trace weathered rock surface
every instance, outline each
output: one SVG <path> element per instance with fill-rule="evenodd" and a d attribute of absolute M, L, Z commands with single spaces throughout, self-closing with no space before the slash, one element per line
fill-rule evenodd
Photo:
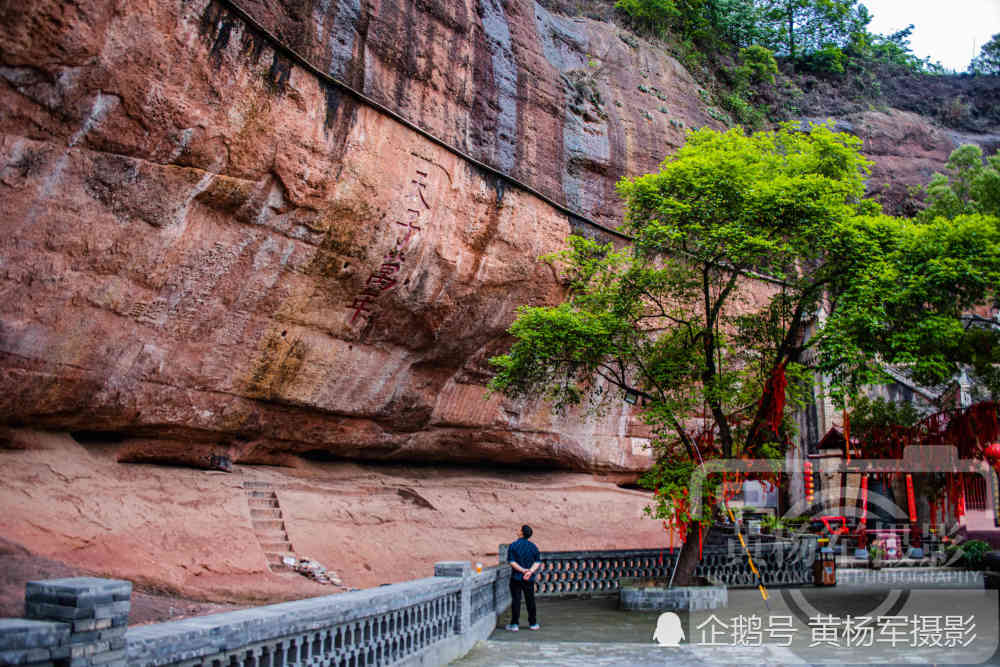
<path fill-rule="evenodd" d="M 0 8 L 0 267 L 0 423 L 76 432 L 80 438 L 117 439 L 115 454 L 121 461 L 177 461 L 206 466 L 214 454 L 239 462 L 291 463 L 295 457 L 526 463 L 589 470 L 635 471 L 650 461 L 642 432 L 624 404 L 597 418 L 552 415 L 544 405 L 484 398 L 489 357 L 503 350 L 516 306 L 556 301 L 562 291 L 551 269 L 535 261 L 582 223 L 380 113 L 295 63 L 221 0 L 141 2 L 43 0 Z M 475 158 L 608 225 L 621 215 L 612 187 L 621 176 L 648 171 L 682 142 L 686 127 L 718 124 L 692 77 L 674 59 L 606 23 L 561 17 L 528 0 L 451 3 L 246 0 L 245 7 L 263 26 L 316 65 Z M 869 113 L 851 123 L 869 129 L 867 149 L 879 161 L 875 177 L 922 181 L 947 155 L 948 137 L 917 117 Z M 919 160 L 904 152 L 921 145 Z"/>
<path fill-rule="evenodd" d="M 254 519 L 243 484 L 249 480 L 271 483 L 279 499 L 285 526 L 297 556 L 315 559 L 337 572 L 346 587 L 360 588 L 430 576 L 437 560 L 468 560 L 495 566 L 498 544 L 512 542 L 523 522 L 533 526 L 540 549 L 655 547 L 667 543 L 661 524 L 641 517 L 650 494 L 617 488 L 613 482 L 578 472 L 533 473 L 516 470 L 418 466 L 369 466 L 351 463 L 306 463 L 297 468 L 237 465 L 233 474 L 175 467 L 119 464 L 108 445 L 79 445 L 66 435 L 18 431 L 14 435 L 25 449 L 0 449 L 0 508 L 0 535 L 10 543 L 27 546 L 34 557 L 65 562 L 86 572 L 122 578 L 179 596 L 245 604 L 329 594 L 335 591 L 295 573 L 271 573 L 253 526 Z M 20 551 L 0 544 L 0 615 L 23 609 L 24 579 L 13 576 L 15 569 L 30 578 L 46 571 L 24 567 L 24 555 L 8 570 L 6 563 Z M 177 603 L 179 613 L 191 613 L 186 603 Z M 49 570 L 56 577 L 68 573 Z"/>
<path fill-rule="evenodd" d="M 543 406 L 484 399 L 486 360 L 503 348 L 505 331 L 520 304 L 553 302 L 562 289 L 537 256 L 558 249 L 571 228 L 566 216 L 333 88 L 286 58 L 217 3 L 205 1 L 137 5 L 40 3 L 6 10 L 0 150 L 4 235 L 0 257 L 5 298 L 0 308 L 0 418 L 8 423 L 118 436 L 121 461 L 179 460 L 197 464 L 220 452 L 235 461 L 288 462 L 288 454 L 416 460 L 525 462 L 588 469 L 637 469 L 649 459 L 640 440 L 629 440 L 627 405 L 598 420 L 554 416 Z M 486 38 L 476 12 L 456 22 L 412 10 L 408 23 L 388 4 L 378 18 L 383 49 L 400 48 L 409 32 L 451 30 L 453 37 L 418 42 L 429 73 L 382 71 L 380 62 L 412 65 L 410 57 L 381 55 L 365 70 L 365 90 L 395 89 L 399 100 L 422 100 L 414 119 L 455 142 L 459 132 L 487 132 L 491 121 L 472 102 L 482 91 L 469 64 Z M 509 71 L 532 84 L 518 95 L 517 132 L 503 145 L 523 151 L 509 168 L 544 188 L 562 188 L 563 137 L 572 137 L 579 164 L 609 170 L 608 127 L 625 133 L 624 125 L 595 115 L 566 130 L 563 83 L 536 33 L 529 61 L 548 70 L 528 78 L 523 64 Z M 605 27 L 572 25 L 577 40 L 591 32 L 678 91 L 692 89 L 692 81 L 674 62 L 647 49 L 636 52 Z M 647 169 L 667 151 L 650 121 L 641 120 L 635 160 Z M 609 201 L 610 179 L 589 181 L 581 175 L 572 190 L 585 199 Z M 468 94 L 455 96 L 437 76 L 463 85 Z M 682 97 L 696 121 L 701 118 L 696 97 Z M 462 122 L 439 125 L 459 113 L 448 105 L 460 104 Z M 489 160 L 504 166 L 502 145 Z"/>
<path fill-rule="evenodd" d="M 885 111 L 869 111 L 855 113 L 833 119 L 835 128 L 861 138 L 864 142 L 862 152 L 874 162 L 869 181 L 869 194 L 882 203 L 887 212 L 900 215 L 913 215 L 918 209 L 920 201 L 908 191 L 914 186 L 926 185 L 936 172 L 944 172 L 948 157 L 955 148 L 966 143 L 974 143 L 982 146 L 986 154 L 995 153 L 1000 146 L 1000 134 L 971 134 L 950 129 L 933 122 L 929 118 L 911 112 L 892 109 Z M 811 122 L 824 122 L 826 118 L 810 118 Z"/>

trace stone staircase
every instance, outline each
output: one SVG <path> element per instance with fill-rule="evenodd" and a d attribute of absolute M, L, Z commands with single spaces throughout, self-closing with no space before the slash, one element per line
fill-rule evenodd
<path fill-rule="evenodd" d="M 259 544 L 264 552 L 270 572 L 292 572 L 292 568 L 282 562 L 285 557 L 296 558 L 293 547 L 287 533 L 277 495 L 271 483 L 259 481 L 244 481 L 243 486 L 247 495 L 252 524 Z"/>

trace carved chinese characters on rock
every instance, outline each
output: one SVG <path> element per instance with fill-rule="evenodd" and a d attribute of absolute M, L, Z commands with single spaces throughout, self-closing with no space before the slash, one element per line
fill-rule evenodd
<path fill-rule="evenodd" d="M 419 245 L 421 232 L 427 227 L 432 210 L 427 193 L 429 174 L 425 165 L 413 168 L 412 177 L 407 185 L 407 191 L 399 205 L 401 212 L 397 214 L 391 229 L 395 236 L 393 244 L 383 257 L 380 265 L 371 272 L 361 291 L 354 299 L 350 306 L 352 313 L 350 321 L 351 325 L 370 321 L 374 315 L 374 306 L 381 294 L 393 289 L 398 285 L 400 272 L 406 262 L 408 253 L 412 253 Z"/>

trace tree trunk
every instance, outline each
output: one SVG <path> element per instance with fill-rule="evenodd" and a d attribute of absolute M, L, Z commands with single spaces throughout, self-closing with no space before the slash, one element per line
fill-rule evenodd
<path fill-rule="evenodd" d="M 795 51 L 794 16 L 794 8 L 791 2 L 789 2 L 787 7 L 788 11 L 787 15 L 788 35 L 788 39 L 790 58 L 794 67 L 795 59 Z"/>
<path fill-rule="evenodd" d="M 691 523 L 688 528 L 686 540 L 680 551 L 673 581 L 673 586 L 684 586 L 691 585 L 695 578 L 695 570 L 700 562 L 698 530 L 698 523 Z M 707 541 L 711 527 L 703 528 L 703 540 Z"/>

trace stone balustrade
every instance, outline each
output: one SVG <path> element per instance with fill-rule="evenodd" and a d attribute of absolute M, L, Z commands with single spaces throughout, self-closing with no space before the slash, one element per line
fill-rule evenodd
<path fill-rule="evenodd" d="M 489 636 L 496 627 L 497 616 L 510 606 L 509 566 L 503 565 L 474 574 L 468 561 L 437 563 L 433 577 L 375 588 L 126 629 L 131 583 L 90 577 L 28 583 L 26 608 L 35 619 L 3 619 L 0 623 L 0 664 L 81 667 L 111 666 L 244 667 L 311 667 L 377 665 L 440 665 L 464 655 L 475 642 Z"/>
<path fill-rule="evenodd" d="M 637 550 L 542 551 L 542 566 L 537 576 L 536 596 L 545 597 L 591 594 L 617 594 L 619 578 L 669 578 L 679 549 L 641 549 Z M 752 541 L 748 547 L 765 585 L 800 585 L 813 583 L 812 564 L 815 559 L 816 544 L 814 539 L 794 540 Z M 734 541 L 728 545 L 705 548 L 700 562 L 695 571 L 696 575 L 732 587 L 752 587 L 757 584 L 742 548 Z M 506 563 L 507 545 L 500 545 L 500 563 Z"/>
<path fill-rule="evenodd" d="M 487 638 L 495 629 L 498 616 L 510 606 L 507 545 L 500 545 L 500 565 L 476 574 L 466 561 L 438 562 L 432 577 L 365 590 L 143 626 L 127 628 L 131 591 L 130 582 L 86 577 L 27 583 L 26 592 L 27 619 L 0 619 L 0 665 L 79 667 L 169 666 L 186 667 L 304 667 L 444 664 L 465 654 L 476 641 Z M 543 552 L 536 593 L 543 597 L 617 593 L 620 578 L 669 578 L 677 552 L 654 549 Z M 779 541 L 751 543 L 751 551 L 766 584 L 810 584 L 815 541 Z M 695 573 L 731 586 L 754 584 L 743 550 L 730 545 L 707 547 Z"/>

